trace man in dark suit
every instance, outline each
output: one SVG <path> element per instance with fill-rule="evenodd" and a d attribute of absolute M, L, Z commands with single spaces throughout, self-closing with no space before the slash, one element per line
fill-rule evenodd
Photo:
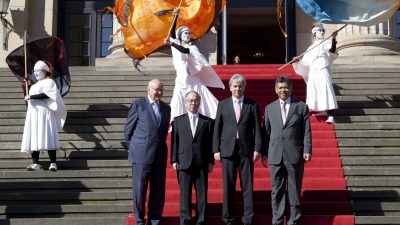
<path fill-rule="evenodd" d="M 194 184 L 196 192 L 196 205 L 197 225 L 205 224 L 205 215 L 207 200 L 208 176 L 208 172 L 212 172 L 213 164 L 212 141 L 213 121 L 211 118 L 201 115 L 198 111 L 201 99 L 199 94 L 194 91 L 190 91 L 185 96 L 185 106 L 188 113 L 182 115 L 174 118 L 173 123 L 173 134 L 171 138 L 172 147 L 171 150 L 171 162 L 174 170 L 178 171 L 178 180 L 180 188 L 180 224 L 185 225 L 190 224 L 191 217 L 192 193 L 192 184 Z"/>
<path fill-rule="evenodd" d="M 129 147 L 129 160 L 132 164 L 133 204 L 136 224 L 145 224 L 145 207 L 147 187 L 150 182 L 150 190 L 148 204 L 148 225 L 158 225 L 162 215 L 165 197 L 166 161 L 167 163 L 167 146 L 166 141 L 170 118 L 170 106 L 160 100 L 163 95 L 163 84 L 160 80 L 154 79 L 148 83 L 147 92 L 147 96 L 133 101 L 130 108 L 124 130 L 124 135 Z"/>
<path fill-rule="evenodd" d="M 262 162 L 265 167 L 267 163 L 269 164 L 272 190 L 272 208 L 273 212 L 272 225 L 282 225 L 286 214 L 287 225 L 297 225 L 301 216 L 301 191 L 304 168 L 304 162 L 310 161 L 312 152 L 311 139 L 311 132 L 308 106 L 303 102 L 290 97 L 292 90 L 292 84 L 291 79 L 285 76 L 281 76 L 275 80 L 275 91 L 279 99 L 266 106 L 264 118 L 265 122 L 265 135 L 266 147 L 263 152 Z M 289 207 L 287 204 L 287 198 L 289 201 Z"/>
<path fill-rule="evenodd" d="M 219 102 L 215 122 L 213 139 L 214 159 L 222 162 L 223 188 L 223 202 L 222 217 L 225 224 L 232 225 L 235 219 L 234 212 L 237 171 L 239 170 L 240 181 L 243 194 L 244 213 L 242 219 L 243 224 L 251 224 L 254 215 L 253 206 L 253 180 L 254 162 L 258 160 L 261 156 L 260 152 L 262 143 L 262 138 L 260 124 L 260 117 L 258 103 L 248 98 L 243 96 L 246 84 L 246 80 L 239 74 L 235 74 L 229 79 L 229 84 L 232 97 Z"/>

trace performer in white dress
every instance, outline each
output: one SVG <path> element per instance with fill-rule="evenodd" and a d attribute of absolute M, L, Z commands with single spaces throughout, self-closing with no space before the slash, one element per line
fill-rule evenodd
<path fill-rule="evenodd" d="M 56 158 L 56 150 L 58 150 L 60 146 L 59 142 L 58 131 L 62 129 L 66 119 L 67 111 L 61 96 L 55 82 L 51 78 L 50 67 L 44 61 L 38 61 L 34 67 L 34 73 L 35 77 L 38 81 L 30 87 L 29 94 L 25 96 L 25 99 L 28 103 L 25 123 L 21 147 L 21 152 L 31 153 L 33 163 L 27 167 L 27 171 L 39 171 L 41 167 L 39 163 L 39 153 L 44 150 L 47 151 L 51 162 L 49 170 L 53 171 L 57 171 Z"/>
<path fill-rule="evenodd" d="M 309 47 L 310 49 L 317 45 L 319 45 L 305 54 L 300 61 L 300 57 L 295 57 L 294 60 L 293 67 L 296 73 L 302 76 L 307 84 L 307 93 L 306 102 L 310 110 L 315 112 L 315 116 L 329 116 L 325 123 L 334 123 L 334 119 L 332 115 L 330 115 L 330 110 L 338 109 L 336 98 L 333 87 L 331 77 L 331 66 L 333 62 L 338 56 L 336 52 L 336 40 L 337 32 L 332 33 L 332 41 L 328 40 L 320 44 L 324 39 L 325 30 L 322 24 L 313 26 L 312 33 L 315 40 L 314 44 Z"/>
<path fill-rule="evenodd" d="M 224 88 L 224 85 L 218 75 L 200 52 L 196 46 L 190 43 L 191 38 L 190 33 L 190 28 L 183 26 L 176 30 L 176 32 L 171 34 L 171 38 L 165 41 L 171 45 L 173 59 L 173 63 L 177 74 L 175 81 L 175 85 L 171 102 L 171 122 L 174 117 L 181 115 L 187 112 L 185 106 L 185 95 L 190 91 L 196 91 L 201 97 L 202 101 L 199 110 L 201 114 L 214 119 L 216 115 L 218 101 L 209 90 L 206 86 L 218 88 Z M 175 23 L 172 30 L 175 30 Z M 177 13 L 179 13 L 179 9 L 176 9 Z"/>

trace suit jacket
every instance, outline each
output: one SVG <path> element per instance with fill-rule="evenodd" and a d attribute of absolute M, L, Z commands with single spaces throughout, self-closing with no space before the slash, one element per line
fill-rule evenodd
<path fill-rule="evenodd" d="M 208 163 L 213 163 L 212 145 L 213 125 L 213 120 L 210 118 L 199 114 L 195 135 L 193 137 L 190 125 L 188 113 L 179 116 L 174 118 L 172 125 L 173 129 L 173 134 L 171 137 L 171 163 L 179 162 L 179 168 L 184 170 L 191 167 L 208 170 Z"/>
<path fill-rule="evenodd" d="M 217 111 L 214 128 L 213 143 L 214 153 L 221 151 L 221 157 L 229 157 L 233 155 L 237 133 L 239 134 L 239 142 L 241 154 L 251 157 L 255 150 L 259 152 L 261 149 L 262 143 L 262 139 L 260 123 L 260 114 L 257 102 L 245 97 L 243 99 L 242 107 L 240 117 L 238 123 L 236 120 L 232 97 L 230 97 L 218 103 Z"/>
<path fill-rule="evenodd" d="M 160 125 L 157 126 L 155 115 L 152 107 L 147 96 L 133 101 L 130 108 L 124 130 L 124 136 L 128 146 L 129 146 L 129 155 L 128 160 L 133 163 L 148 165 L 152 164 L 157 153 L 159 155 L 159 159 L 166 160 L 167 156 L 167 147 L 166 140 L 168 132 L 170 117 L 170 106 L 160 100 L 159 107 L 161 118 Z"/>
<path fill-rule="evenodd" d="M 305 153 L 312 154 L 311 135 L 309 108 L 304 102 L 296 100 L 292 98 L 285 125 L 282 121 L 280 103 L 279 99 L 266 106 L 264 118 L 265 122 L 264 124 L 265 134 L 266 148 L 264 148 L 263 155 L 268 154 L 268 164 L 279 164 L 282 160 L 283 156 L 290 164 L 295 164 L 303 162 L 303 154 Z"/>

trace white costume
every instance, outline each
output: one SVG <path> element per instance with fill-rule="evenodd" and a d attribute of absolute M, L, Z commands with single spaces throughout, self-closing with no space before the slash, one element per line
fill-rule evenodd
<path fill-rule="evenodd" d="M 339 56 L 335 53 L 328 52 L 332 45 L 332 41 L 328 40 L 313 49 L 302 57 L 301 61 L 297 63 L 293 63 L 293 67 L 296 73 L 302 76 L 307 84 L 307 93 L 306 102 L 310 110 L 315 111 L 325 111 L 334 109 L 338 108 L 336 99 L 330 75 L 331 73 L 331 66 L 333 61 Z M 320 43 L 320 41 L 316 41 L 309 49 L 316 45 Z"/>
<path fill-rule="evenodd" d="M 188 44 L 182 46 L 189 49 L 190 53 L 188 54 L 182 53 L 174 47 L 171 46 L 174 66 L 177 74 L 175 81 L 175 85 L 172 99 L 171 100 L 171 122 L 174 117 L 181 115 L 187 112 L 184 104 L 186 92 L 195 91 L 201 96 L 201 101 L 199 109 L 200 113 L 211 118 L 215 118 L 216 114 L 218 101 L 208 89 L 206 86 L 220 88 L 224 88 L 224 85 L 219 77 L 195 45 Z"/>
<path fill-rule="evenodd" d="M 45 78 L 32 85 L 29 91 L 29 95 L 35 95 L 43 93 L 47 95 L 50 98 L 42 99 L 32 99 L 28 101 L 28 106 L 25 123 L 21 147 L 21 152 L 29 152 L 43 150 L 56 150 L 60 147 L 58 135 L 58 130 L 61 130 L 65 122 L 67 113 L 66 108 L 55 82 L 49 78 Z"/>

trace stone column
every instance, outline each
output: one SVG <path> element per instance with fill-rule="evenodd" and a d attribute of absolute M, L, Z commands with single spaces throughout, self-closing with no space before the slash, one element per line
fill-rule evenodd
<path fill-rule="evenodd" d="M 400 47 L 399 43 L 396 39 L 396 28 L 395 15 L 391 19 L 375 25 L 367 26 L 347 25 L 344 29 L 340 31 L 337 38 L 338 42 L 338 48 L 340 57 L 334 62 L 337 63 L 399 63 L 400 51 Z M 326 25 L 327 30 L 336 30 L 344 25 Z"/>
<path fill-rule="evenodd" d="M 109 55 L 106 57 L 109 58 L 124 57 L 128 57 L 124 51 L 124 41 L 122 33 L 122 31 L 120 31 L 120 32 L 113 36 L 112 40 L 113 40 L 112 44 L 111 44 L 108 49 L 109 51 Z M 120 30 L 121 26 L 115 16 L 114 14 L 113 25 L 113 33 L 115 33 L 119 28 Z"/>

